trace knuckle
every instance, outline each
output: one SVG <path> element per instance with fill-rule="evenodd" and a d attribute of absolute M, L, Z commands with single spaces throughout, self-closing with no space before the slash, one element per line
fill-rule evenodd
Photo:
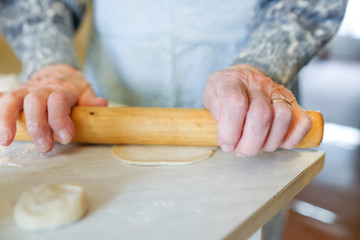
<path fill-rule="evenodd" d="M 225 105 L 228 107 L 237 109 L 240 108 L 240 109 L 246 107 L 247 100 L 245 96 L 241 94 L 237 91 L 231 90 L 233 91 L 229 91 L 229 93 L 224 95 L 223 101 L 224 105 Z"/>
<path fill-rule="evenodd" d="M 249 113 L 251 114 L 250 116 L 251 118 L 264 122 L 269 122 L 272 120 L 273 114 L 273 113 L 269 106 L 264 102 L 259 102 L 256 106 L 252 112 Z"/>
<path fill-rule="evenodd" d="M 291 109 L 287 106 L 283 106 L 285 107 L 278 108 L 275 112 L 275 118 L 274 116 L 275 121 L 276 121 L 283 125 L 290 125 L 290 124 L 292 120 L 292 113 Z"/>
<path fill-rule="evenodd" d="M 26 123 L 27 132 L 28 130 L 29 135 L 34 136 L 35 136 L 39 133 L 44 132 L 42 131 L 46 128 L 45 124 L 42 124 L 38 122 L 28 121 Z"/>
<path fill-rule="evenodd" d="M 42 96 L 38 93 L 35 92 L 31 92 L 27 94 L 24 99 L 25 103 L 27 101 L 35 102 L 39 102 L 43 100 L 43 96 Z"/>
<path fill-rule="evenodd" d="M 60 90 L 56 91 L 52 92 L 52 93 L 49 98 L 50 98 L 50 101 L 59 102 L 63 102 L 67 101 L 68 97 L 66 95 L 63 91 L 58 91 Z"/>

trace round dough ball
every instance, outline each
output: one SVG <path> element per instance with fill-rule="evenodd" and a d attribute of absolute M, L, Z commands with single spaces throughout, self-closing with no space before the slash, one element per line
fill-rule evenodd
<path fill-rule="evenodd" d="M 87 201 L 84 189 L 81 187 L 76 185 L 62 184 L 49 184 L 35 187 L 32 189 L 24 193 L 16 204 L 14 212 L 14 217 L 15 221 L 19 227 L 25 230 L 43 230 L 56 228 L 77 220 L 81 218 L 85 213 L 88 207 Z"/>

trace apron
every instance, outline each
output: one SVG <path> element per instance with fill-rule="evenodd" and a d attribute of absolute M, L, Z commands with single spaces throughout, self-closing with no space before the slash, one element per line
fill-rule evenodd
<path fill-rule="evenodd" d="M 84 73 L 98 95 L 106 98 L 111 101 L 133 106 L 180 107 L 202 108 L 202 97 L 208 75 L 217 70 L 223 69 L 231 65 L 237 55 L 247 42 L 247 27 L 252 16 L 257 1 L 242 0 L 154 0 L 150 1 L 142 0 L 122 1 L 116 0 L 100 1 L 94 1 L 94 27 L 88 52 Z"/>

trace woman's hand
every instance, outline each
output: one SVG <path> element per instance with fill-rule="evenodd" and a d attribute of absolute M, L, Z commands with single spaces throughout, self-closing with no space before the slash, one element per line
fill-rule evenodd
<path fill-rule="evenodd" d="M 291 91 L 273 81 L 258 69 L 246 64 L 240 64 L 229 68 L 212 73 L 208 78 L 203 98 L 204 106 L 209 109 L 218 123 L 218 142 L 224 152 L 235 152 L 238 157 L 249 156 L 255 155 L 262 151 L 273 151 L 280 147 L 287 149 L 291 149 L 297 146 L 310 130 L 312 126 L 311 120 L 305 112 L 298 104 Z"/>
<path fill-rule="evenodd" d="M 66 144 L 70 143 L 74 135 L 74 126 L 70 116 L 71 109 L 75 104 L 90 106 L 106 106 L 107 102 L 104 98 L 97 98 L 90 85 L 85 79 L 82 73 L 78 70 L 68 65 L 59 64 L 57 65 L 50 65 L 43 68 L 34 73 L 28 81 L 10 92 L 0 93 L 0 104 L 1 108 L 0 115 L 0 144 L 7 146 L 13 141 L 16 131 L 16 121 L 19 117 L 22 109 L 24 111 L 27 130 L 29 134 L 33 139 L 39 152 L 47 152 L 51 150 L 54 143 L 53 132 L 61 144 Z"/>

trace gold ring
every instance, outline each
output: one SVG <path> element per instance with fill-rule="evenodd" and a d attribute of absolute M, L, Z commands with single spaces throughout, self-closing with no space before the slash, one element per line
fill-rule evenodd
<path fill-rule="evenodd" d="M 290 102 L 291 101 L 286 100 L 288 99 L 282 98 L 276 98 L 271 100 L 272 104 L 274 104 L 278 102 L 284 102 L 288 104 L 291 109 L 292 107 L 292 106 Z"/>

